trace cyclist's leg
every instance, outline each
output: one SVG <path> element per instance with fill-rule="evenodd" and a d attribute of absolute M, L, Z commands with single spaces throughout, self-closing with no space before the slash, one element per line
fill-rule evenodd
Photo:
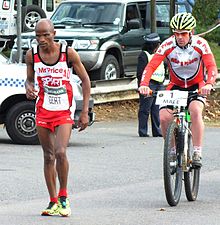
<path fill-rule="evenodd" d="M 202 160 L 202 144 L 204 129 L 204 123 L 202 117 L 202 113 L 204 106 L 203 102 L 195 100 L 193 101 L 191 101 L 189 105 L 189 113 L 190 111 L 192 125 L 191 126 L 192 135 L 193 145 L 193 158 L 192 156 L 193 161 L 193 165 L 201 167 L 202 165 L 201 158 Z"/>
<path fill-rule="evenodd" d="M 202 145 L 203 136 L 204 130 L 204 124 L 202 116 L 202 114 L 204 107 L 204 103 L 200 101 L 196 100 L 192 101 L 191 101 L 188 108 L 191 116 L 192 125 L 191 128 L 193 141 L 193 145 L 201 147 Z"/>
<path fill-rule="evenodd" d="M 172 110 L 168 108 L 163 108 L 165 107 L 161 108 L 159 113 L 160 117 L 160 121 L 162 134 L 164 138 L 165 138 L 167 130 L 168 127 L 170 123 L 173 119 L 173 117 Z"/>

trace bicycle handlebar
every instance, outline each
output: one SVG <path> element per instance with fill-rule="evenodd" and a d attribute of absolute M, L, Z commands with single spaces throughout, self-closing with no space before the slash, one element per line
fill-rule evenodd
<path fill-rule="evenodd" d="M 177 91 L 186 91 L 190 94 L 201 94 L 201 89 L 197 89 L 193 91 L 185 90 L 178 90 L 177 88 Z M 152 97 L 153 95 L 153 97 L 157 95 L 158 91 L 152 90 L 150 88 L 149 95 L 145 95 L 145 97 Z M 211 93 L 214 93 L 215 91 L 214 87 L 211 91 Z M 174 91 L 172 90 L 163 90 L 166 91 Z"/>

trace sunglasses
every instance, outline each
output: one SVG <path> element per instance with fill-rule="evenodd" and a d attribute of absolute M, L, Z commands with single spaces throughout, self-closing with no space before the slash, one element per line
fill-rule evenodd
<path fill-rule="evenodd" d="M 188 34 L 192 33 L 190 32 L 192 31 L 185 31 L 187 30 L 182 31 L 178 31 L 174 30 L 173 32 L 175 36 L 185 36 L 183 37 L 188 36 Z"/>

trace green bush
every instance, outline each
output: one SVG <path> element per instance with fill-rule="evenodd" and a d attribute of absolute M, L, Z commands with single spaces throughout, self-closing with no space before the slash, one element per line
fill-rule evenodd
<path fill-rule="evenodd" d="M 220 48 L 217 43 L 211 42 L 209 42 L 210 46 L 215 58 L 216 62 L 218 68 L 220 68 Z"/>
<path fill-rule="evenodd" d="M 220 0 L 196 0 L 195 3 L 195 5 L 192 12 L 195 17 L 197 21 L 197 26 L 196 31 L 198 34 L 206 31 L 215 26 L 217 22 L 217 19 L 220 8 Z M 205 38 L 210 41 L 219 42 L 220 40 L 220 27 L 217 28 L 217 29 L 205 35 Z"/>

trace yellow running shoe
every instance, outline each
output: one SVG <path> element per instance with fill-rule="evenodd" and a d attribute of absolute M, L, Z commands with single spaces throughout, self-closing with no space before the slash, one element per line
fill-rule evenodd
<path fill-rule="evenodd" d="M 54 202 L 50 202 L 48 206 L 45 210 L 42 211 L 41 215 L 44 216 L 48 216 L 59 215 L 59 209 L 58 204 Z"/>
<path fill-rule="evenodd" d="M 62 196 L 58 199 L 58 203 L 59 211 L 60 216 L 67 217 L 71 215 L 71 212 L 69 200 L 67 197 Z"/>

